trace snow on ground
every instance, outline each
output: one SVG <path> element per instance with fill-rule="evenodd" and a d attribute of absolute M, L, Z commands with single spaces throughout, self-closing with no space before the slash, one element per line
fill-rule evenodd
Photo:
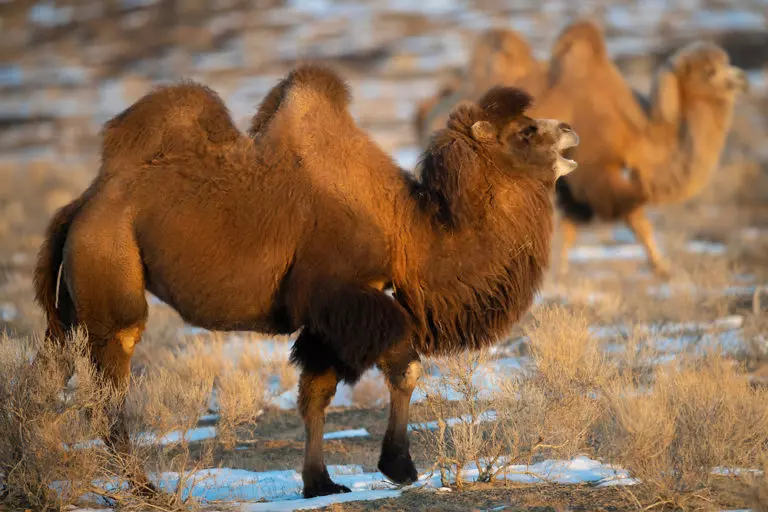
<path fill-rule="evenodd" d="M 323 434 L 323 439 L 326 440 L 342 439 L 346 438 L 367 437 L 371 434 L 364 428 L 359 428 L 357 429 L 351 429 L 331 432 Z"/>
<path fill-rule="evenodd" d="M 352 493 L 308 499 L 301 499 L 301 476 L 299 472 L 291 470 L 256 472 L 237 469 L 221 468 L 201 470 L 191 477 L 185 478 L 183 498 L 191 496 L 211 506 L 226 501 L 228 510 L 232 509 L 247 512 L 266 511 L 289 511 L 320 507 L 342 502 L 391 498 L 399 496 L 404 488 L 397 488 L 379 472 L 364 473 L 360 465 L 331 466 L 327 468 L 333 480 L 352 489 Z M 637 482 L 630 478 L 625 470 L 601 463 L 580 455 L 570 460 L 549 460 L 530 465 L 512 465 L 497 478 L 520 484 L 546 482 L 565 484 L 590 483 L 596 485 L 632 485 Z M 179 480 L 179 474 L 170 472 L 149 476 L 165 491 L 175 490 Z M 421 487 L 442 488 L 439 475 L 423 474 L 416 483 L 406 488 Z M 479 474 L 478 468 L 473 465 L 462 471 L 462 478 L 468 481 L 476 480 Z M 82 512 L 90 509 L 78 509 Z"/>
<path fill-rule="evenodd" d="M 143 445 L 157 445 L 164 446 L 172 444 L 177 444 L 184 440 L 190 443 L 199 442 L 216 438 L 216 428 L 212 426 L 198 427 L 190 429 L 183 433 L 180 431 L 173 431 L 166 434 L 158 439 L 154 433 L 148 432 L 141 433 L 137 436 L 136 443 Z M 74 444 L 73 449 L 80 449 L 103 445 L 103 440 L 89 440 Z"/>
<path fill-rule="evenodd" d="M 471 415 L 467 414 L 460 417 L 449 418 L 445 420 L 446 425 L 452 427 L 461 423 L 470 423 L 474 424 L 495 421 L 497 417 L 496 411 L 491 410 L 480 413 L 474 421 Z M 428 421 L 430 422 L 414 423 L 408 425 L 408 431 L 421 430 L 437 431 L 439 427 L 438 421 Z"/>
<path fill-rule="evenodd" d="M 186 431 L 182 437 L 182 431 L 174 431 L 164 435 L 158 439 L 156 435 L 152 433 L 142 433 L 137 436 L 137 443 L 145 445 L 159 445 L 163 446 L 180 443 L 183 439 L 190 443 L 200 442 L 216 438 L 216 427 L 210 426 L 193 428 Z M 370 436 L 370 433 L 364 428 L 358 428 L 331 432 L 324 434 L 323 439 L 328 440 Z M 90 440 L 77 443 L 72 447 L 75 449 L 81 449 L 95 446 L 99 446 L 103 444 L 103 440 Z M 205 415 L 200 418 L 200 421 L 218 419 L 218 415 Z"/>
<path fill-rule="evenodd" d="M 642 260 L 647 258 L 646 252 L 642 245 L 638 244 L 622 244 L 620 245 L 586 245 L 574 246 L 569 250 L 568 259 L 572 262 L 583 262 L 607 260 Z M 723 255 L 726 251 L 726 246 L 723 244 L 701 241 L 691 240 L 686 245 L 687 252 L 701 254 Z"/>
<path fill-rule="evenodd" d="M 618 336 L 628 336 L 633 332 L 650 336 L 668 336 L 699 333 L 714 330 L 726 331 L 737 330 L 741 328 L 744 321 L 744 317 L 740 315 L 730 315 L 710 322 L 661 323 L 657 324 L 637 324 L 633 326 L 622 324 L 615 324 L 604 326 L 593 326 L 589 328 L 590 334 L 595 337 L 600 338 L 612 338 Z"/>

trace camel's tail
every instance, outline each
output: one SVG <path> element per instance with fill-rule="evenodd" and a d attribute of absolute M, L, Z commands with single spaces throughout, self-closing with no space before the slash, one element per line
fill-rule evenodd
<path fill-rule="evenodd" d="M 140 165 L 181 151 L 194 151 L 200 148 L 235 141 L 242 135 L 235 125 L 225 104 L 214 91 L 202 85 L 190 81 L 182 83 L 157 87 L 106 123 L 103 131 L 102 172 L 108 172 L 115 168 L 124 169 L 133 165 Z"/>
<path fill-rule="evenodd" d="M 37 262 L 34 274 L 34 284 L 36 299 L 43 309 L 47 319 L 46 340 L 62 342 L 68 330 L 75 322 L 74 304 L 66 287 L 62 285 L 62 275 L 63 251 L 71 223 L 85 202 L 85 197 L 81 196 L 57 211 L 50 222 L 45 235 L 45 239 L 38 254 Z"/>

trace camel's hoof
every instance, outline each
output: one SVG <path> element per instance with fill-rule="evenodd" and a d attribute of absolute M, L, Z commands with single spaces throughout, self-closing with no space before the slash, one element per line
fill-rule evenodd
<path fill-rule="evenodd" d="M 408 451 L 399 455 L 386 454 L 383 452 L 378 465 L 379 470 L 388 478 L 395 483 L 406 485 L 414 482 L 418 480 L 418 473 Z"/>
<path fill-rule="evenodd" d="M 661 263 L 653 266 L 653 271 L 656 276 L 661 279 L 667 280 L 672 277 L 671 265 L 665 263 Z"/>
<path fill-rule="evenodd" d="M 347 493 L 352 492 L 348 487 L 334 483 L 330 478 L 326 470 L 319 474 L 310 476 L 305 476 L 304 481 L 303 498 L 311 498 L 335 494 Z"/>

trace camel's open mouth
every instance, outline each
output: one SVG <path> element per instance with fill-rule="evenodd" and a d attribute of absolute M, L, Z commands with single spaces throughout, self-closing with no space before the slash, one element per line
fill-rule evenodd
<path fill-rule="evenodd" d="M 575 131 L 566 131 L 561 136 L 556 147 L 557 155 L 557 160 L 555 166 L 555 170 L 558 177 L 568 174 L 577 168 L 578 164 L 576 161 L 565 157 L 564 154 L 567 150 L 576 146 L 579 144 L 579 138 Z"/>

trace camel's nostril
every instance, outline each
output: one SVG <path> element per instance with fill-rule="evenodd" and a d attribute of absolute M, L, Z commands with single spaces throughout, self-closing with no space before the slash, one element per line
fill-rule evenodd
<path fill-rule="evenodd" d="M 559 125 L 559 129 L 563 131 L 564 132 L 572 132 L 573 130 L 571 126 L 568 123 L 562 122 Z"/>

